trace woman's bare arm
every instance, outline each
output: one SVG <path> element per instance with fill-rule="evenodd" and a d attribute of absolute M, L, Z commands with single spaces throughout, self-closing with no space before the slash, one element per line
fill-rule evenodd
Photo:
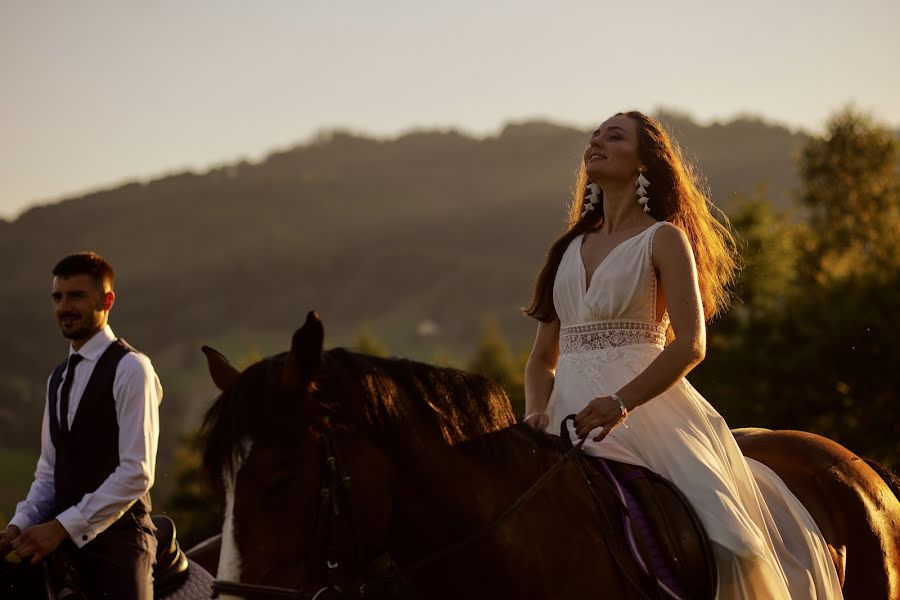
<path fill-rule="evenodd" d="M 549 418 L 545 413 L 551 392 L 553 388 L 555 376 L 555 369 L 559 354 L 559 342 L 560 320 L 556 318 L 549 323 L 539 322 L 533 347 L 528 359 L 525 370 L 524 384 L 526 411 L 525 421 L 535 427 L 543 429 L 548 425 Z"/>
<path fill-rule="evenodd" d="M 706 344 L 705 319 L 697 279 L 697 271 L 692 251 L 686 235 L 679 229 L 673 226 L 663 226 L 654 234 L 653 247 L 653 262 L 658 272 L 675 338 L 646 369 L 621 389 L 618 393 L 629 410 L 649 401 L 672 386 L 704 359 Z"/>

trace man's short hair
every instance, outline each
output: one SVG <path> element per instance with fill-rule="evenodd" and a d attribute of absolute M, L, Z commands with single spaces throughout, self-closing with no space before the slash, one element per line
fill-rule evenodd
<path fill-rule="evenodd" d="M 86 251 L 67 256 L 57 263 L 52 272 L 54 276 L 66 278 L 76 275 L 85 274 L 93 278 L 100 288 L 102 294 L 105 290 L 105 284 L 109 284 L 109 290 L 113 289 L 115 275 L 111 264 L 98 254 L 91 251 Z"/>

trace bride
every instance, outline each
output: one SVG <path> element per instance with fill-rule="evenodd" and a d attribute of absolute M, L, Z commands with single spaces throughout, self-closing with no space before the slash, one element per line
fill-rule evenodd
<path fill-rule="evenodd" d="M 735 272 L 735 246 L 729 231 L 710 214 L 709 205 L 677 148 L 657 122 L 638 111 L 609 117 L 591 136 L 579 174 L 567 231 L 553 244 L 536 282 L 533 299 L 526 313 L 540 321 L 525 373 L 526 423 L 541 430 L 560 422 L 567 414 L 576 413 L 572 439 L 590 436 L 582 448 L 589 454 L 648 467 L 675 483 L 692 503 L 712 540 L 719 571 L 719 599 L 842 598 L 837 575 L 824 541 L 813 519 L 775 473 L 757 461 L 744 458 L 722 416 L 683 378 L 705 356 L 705 321 L 727 308 L 727 286 Z"/>

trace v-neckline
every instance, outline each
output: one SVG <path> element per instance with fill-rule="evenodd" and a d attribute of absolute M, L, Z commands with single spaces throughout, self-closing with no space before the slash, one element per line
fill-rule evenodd
<path fill-rule="evenodd" d="M 591 278 L 590 285 L 587 281 L 587 268 L 584 262 L 582 253 L 583 243 L 586 233 L 582 233 L 578 242 L 577 253 L 580 269 L 582 294 L 583 298 L 587 297 L 588 293 L 593 286 L 597 272 L 622 245 L 644 234 L 657 224 L 652 224 L 640 232 L 621 241 L 604 257 L 591 274 Z"/>

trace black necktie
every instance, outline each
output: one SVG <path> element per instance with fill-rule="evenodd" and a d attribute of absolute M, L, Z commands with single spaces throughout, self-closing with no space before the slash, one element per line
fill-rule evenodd
<path fill-rule="evenodd" d="M 69 397 L 74 377 L 74 370 L 76 366 L 83 358 L 80 354 L 75 353 L 69 356 L 65 377 L 60 396 L 60 408 L 59 415 L 60 425 L 63 432 L 68 432 L 69 428 L 68 409 L 69 411 Z"/>

